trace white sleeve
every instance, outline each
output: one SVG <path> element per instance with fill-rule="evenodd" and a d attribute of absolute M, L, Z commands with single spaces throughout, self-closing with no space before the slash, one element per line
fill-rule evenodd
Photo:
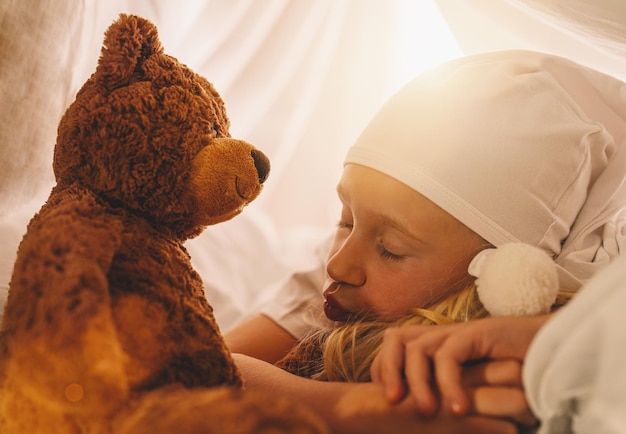
<path fill-rule="evenodd" d="M 316 250 L 314 261 L 309 268 L 296 272 L 281 282 L 271 291 L 272 297 L 261 308 L 261 314 L 266 315 L 298 339 L 302 339 L 315 323 L 315 315 L 322 315 L 323 298 L 322 293 L 324 282 L 326 277 L 325 266 L 328 251 L 332 237 L 328 237 L 320 244 Z"/>
<path fill-rule="evenodd" d="M 527 355 L 523 374 L 524 384 L 530 407 L 541 421 L 540 433 L 582 433 L 609 434 L 626 432 L 626 331 L 623 314 L 626 303 L 626 255 L 618 258 L 589 282 L 576 297 L 541 329 L 530 347 Z"/>

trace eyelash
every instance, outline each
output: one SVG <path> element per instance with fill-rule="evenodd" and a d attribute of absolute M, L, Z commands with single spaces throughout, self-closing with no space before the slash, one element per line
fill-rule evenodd
<path fill-rule="evenodd" d="M 340 221 L 338 222 L 337 223 L 337 228 L 342 229 L 352 229 L 352 227 L 353 225 L 348 223 L 344 221 Z"/>
<path fill-rule="evenodd" d="M 400 261 L 405 258 L 401 255 L 397 255 L 387 250 L 382 243 L 381 241 L 379 244 L 380 255 L 384 258 L 393 261 Z"/>

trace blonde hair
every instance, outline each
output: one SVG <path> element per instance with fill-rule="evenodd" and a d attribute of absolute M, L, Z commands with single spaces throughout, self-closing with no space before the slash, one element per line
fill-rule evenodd
<path fill-rule="evenodd" d="M 399 327 L 418 324 L 427 325 L 442 325 L 482 318 L 490 316 L 479 300 L 475 285 L 472 284 L 427 308 L 415 308 L 407 315 L 395 321 L 369 320 L 360 320 L 339 325 L 333 328 L 317 330 L 298 344 L 277 366 L 298 375 L 322 381 L 361 382 L 371 381 L 370 367 L 381 346 L 385 330 L 390 327 Z M 571 293 L 560 293 L 553 308 L 554 310 L 566 303 L 571 297 Z"/>

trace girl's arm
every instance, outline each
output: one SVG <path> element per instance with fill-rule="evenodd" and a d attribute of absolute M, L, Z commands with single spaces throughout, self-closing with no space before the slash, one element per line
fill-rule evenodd
<path fill-rule="evenodd" d="M 263 315 L 259 315 L 249 319 L 223 335 L 231 352 L 244 354 L 269 363 L 273 364 L 285 356 L 296 343 L 296 338 L 267 316 Z"/>
<path fill-rule="evenodd" d="M 245 387 L 288 397 L 311 408 L 325 420 L 333 433 L 349 434 L 353 433 L 368 434 L 379 434 L 383 432 L 404 433 L 422 433 L 437 432 L 470 434 L 475 433 L 487 434 L 492 433 L 517 433 L 517 428 L 513 423 L 503 419 L 472 416 L 458 417 L 444 411 L 431 418 L 424 418 L 415 411 L 415 406 L 410 397 L 397 405 L 389 404 L 384 396 L 382 386 L 374 383 L 338 383 L 320 382 L 297 377 L 259 360 L 235 353 L 234 358 L 244 377 Z"/>

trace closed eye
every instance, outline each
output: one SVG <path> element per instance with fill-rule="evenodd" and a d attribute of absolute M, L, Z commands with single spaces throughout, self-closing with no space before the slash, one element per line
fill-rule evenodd
<path fill-rule="evenodd" d="M 384 259 L 388 259 L 392 261 L 400 261 L 404 259 L 404 256 L 395 254 L 385 248 L 382 242 L 379 242 L 378 248 L 380 254 Z"/>
<path fill-rule="evenodd" d="M 340 229 L 344 229 L 351 230 L 353 226 L 353 225 L 344 221 L 339 221 L 337 224 L 337 228 Z"/>

